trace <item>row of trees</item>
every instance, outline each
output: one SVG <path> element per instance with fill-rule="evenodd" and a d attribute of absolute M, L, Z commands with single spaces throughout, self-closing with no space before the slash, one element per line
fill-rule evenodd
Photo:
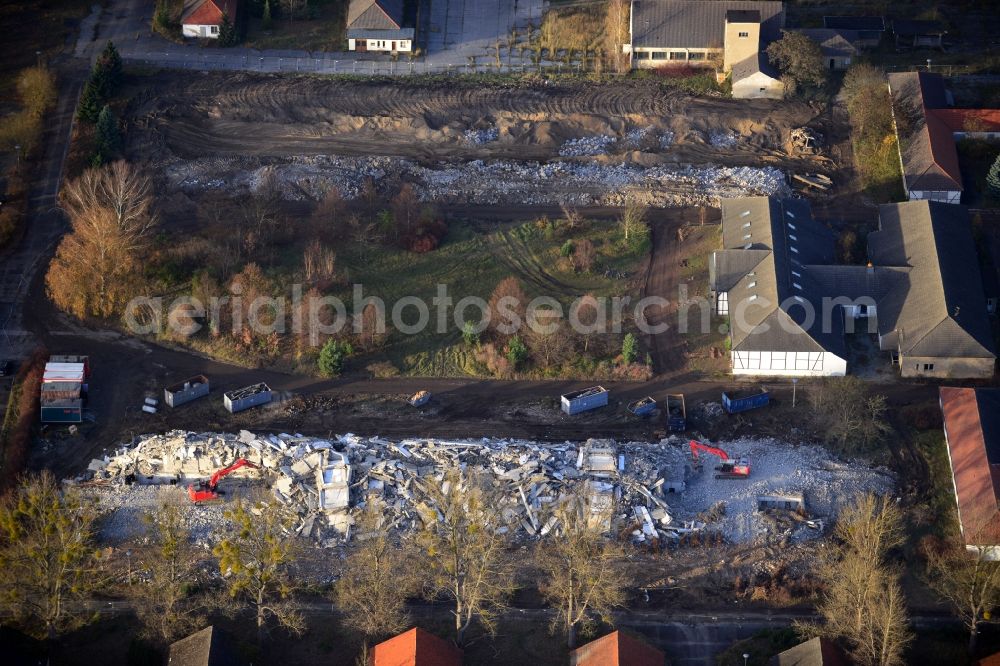
<path fill-rule="evenodd" d="M 255 618 L 258 640 L 263 643 L 271 629 L 279 627 L 300 635 L 306 627 L 292 594 L 296 591 L 296 568 L 304 544 L 293 537 L 290 517 L 273 501 L 235 500 L 224 513 L 231 526 L 210 553 L 221 582 L 215 584 L 206 573 L 205 554 L 194 548 L 180 508 L 165 504 L 145 516 L 146 538 L 125 572 L 95 540 L 98 507 L 74 489 L 62 489 L 49 473 L 27 479 L 0 506 L 0 603 L 28 632 L 50 640 L 91 620 L 90 603 L 96 593 L 115 589 L 128 595 L 149 639 L 164 645 L 206 623 L 209 615 L 250 610 Z M 518 562 L 507 536 L 514 518 L 504 511 L 498 488 L 481 475 L 455 467 L 446 473 L 442 482 L 429 481 L 419 489 L 424 498 L 420 517 L 423 526 L 414 537 L 397 540 L 385 526 L 385 507 L 373 497 L 358 519 L 348 557 L 333 567 L 338 579 L 331 596 L 347 625 L 369 644 L 393 634 L 409 624 L 406 601 L 421 596 L 450 602 L 457 643 L 464 643 L 475 625 L 491 633 L 517 583 Z M 552 629 L 562 631 L 572 647 L 578 631 L 600 620 L 610 622 L 612 609 L 624 603 L 627 572 L 620 547 L 600 535 L 601 516 L 596 516 L 581 498 L 558 503 L 544 519 L 554 518 L 562 535 L 537 545 L 532 567 L 544 598 L 557 610 Z M 218 584 L 229 594 L 212 594 Z"/>
<path fill-rule="evenodd" d="M 109 162 L 120 154 L 122 149 L 122 138 L 118 119 L 109 104 L 117 92 L 123 80 L 123 65 L 122 60 L 114 44 L 110 40 L 94 65 L 89 78 L 83 89 L 76 115 L 81 122 L 95 125 L 93 164 L 97 166 Z"/>
<path fill-rule="evenodd" d="M 300 635 L 307 626 L 295 601 L 297 566 L 305 545 L 292 535 L 293 522 L 274 501 L 235 500 L 224 513 L 231 525 L 209 555 L 193 545 L 180 507 L 164 505 L 146 515 L 146 535 L 126 573 L 108 549 L 99 548 L 94 534 L 99 507 L 73 488 L 61 488 L 49 473 L 27 478 L 0 505 L 0 606 L 28 632 L 49 640 L 92 619 L 91 602 L 96 592 L 116 590 L 128 596 L 148 638 L 164 645 L 206 623 L 212 614 L 251 611 L 261 643 L 276 626 Z M 613 623 L 612 611 L 626 602 L 630 570 L 622 548 L 602 534 L 608 515 L 594 512 L 584 491 L 553 504 L 536 521 L 551 524 L 551 535 L 527 552 L 513 549 L 507 537 L 514 520 L 492 478 L 455 466 L 439 480 L 426 479 L 412 489 L 421 496 L 420 527 L 413 536 L 396 536 L 386 526 L 386 506 L 371 497 L 358 517 L 347 557 L 329 565 L 337 580 L 330 594 L 345 623 L 367 646 L 394 634 L 410 623 L 406 602 L 420 596 L 450 604 L 456 643 L 467 643 L 473 630 L 494 631 L 521 579 L 533 581 L 554 612 L 551 626 L 573 647 L 579 634 L 598 622 Z M 901 511 L 892 499 L 867 495 L 842 512 L 834 531 L 835 546 L 822 553 L 818 573 L 825 587 L 817 608 L 823 623 L 800 625 L 802 633 L 825 635 L 845 645 L 859 666 L 899 666 L 913 637 L 894 553 L 904 542 Z M 1000 565 L 983 550 L 972 556 L 959 544 L 953 548 L 942 546 L 926 553 L 929 583 L 952 605 L 969 630 L 969 651 L 974 654 L 979 627 L 1000 599 Z"/>

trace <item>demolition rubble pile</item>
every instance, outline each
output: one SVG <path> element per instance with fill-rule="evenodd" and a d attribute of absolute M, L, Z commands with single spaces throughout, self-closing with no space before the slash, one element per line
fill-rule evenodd
<path fill-rule="evenodd" d="M 584 494 L 593 522 L 610 534 L 628 536 L 634 542 L 676 539 L 687 533 L 711 529 L 736 542 L 765 537 L 770 525 L 754 506 L 758 495 L 797 491 L 824 517 L 834 517 L 842 504 L 861 491 L 887 492 L 893 486 L 889 474 L 860 465 L 835 462 L 822 447 L 795 447 L 771 440 L 744 440 L 725 444 L 735 453 L 753 455 L 754 470 L 749 480 L 715 480 L 685 455 L 687 440 L 674 437 L 657 443 L 616 443 L 604 440 L 557 444 L 498 439 L 459 441 L 416 439 L 395 441 L 346 435 L 323 439 L 293 435 L 200 433 L 175 431 L 143 437 L 137 443 L 91 463 L 87 473 L 75 480 L 94 492 L 110 512 L 135 511 L 135 504 L 154 507 L 156 491 L 179 493 L 176 487 L 193 485 L 242 458 L 259 467 L 244 466 L 220 482 L 219 490 L 236 496 L 251 488 L 273 495 L 294 517 L 294 532 L 331 548 L 350 539 L 355 516 L 371 498 L 378 497 L 386 504 L 385 527 L 403 533 L 419 530 L 422 516 L 435 507 L 427 488 L 443 483 L 446 470 L 458 466 L 484 473 L 505 499 L 504 512 L 514 538 L 538 538 L 560 533 L 549 507 L 567 497 Z M 209 544 L 218 537 L 211 528 L 212 521 L 222 522 L 219 505 L 198 504 L 188 510 L 197 541 Z M 135 515 L 108 518 L 113 525 L 136 524 Z"/>
<path fill-rule="evenodd" d="M 399 157 L 340 157 L 323 155 L 296 157 L 253 168 L 234 163 L 226 177 L 219 177 L 219 168 L 228 168 L 212 159 L 184 161 L 165 166 L 164 173 L 171 184 L 189 192 L 222 190 L 234 195 L 256 192 L 266 183 L 276 182 L 282 197 L 288 200 L 321 200 L 331 188 L 336 188 L 345 200 L 359 197 L 365 181 L 370 179 L 379 190 L 392 191 L 401 182 L 411 183 L 422 200 L 448 203 L 490 205 L 516 204 L 535 205 L 620 205 L 628 194 L 638 197 L 645 206 L 671 206 L 715 204 L 721 198 L 756 195 L 782 195 L 790 192 L 782 171 L 773 167 L 664 165 L 645 166 L 624 162 L 602 164 L 591 161 L 557 160 L 545 163 L 508 160 L 476 160 L 464 163 L 427 166 Z"/>

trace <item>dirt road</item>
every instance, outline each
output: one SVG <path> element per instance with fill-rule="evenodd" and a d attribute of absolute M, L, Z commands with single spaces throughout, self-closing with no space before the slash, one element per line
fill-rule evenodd
<path fill-rule="evenodd" d="M 623 138 L 627 129 L 649 127 L 674 133 L 671 160 L 696 164 L 720 159 L 729 164 L 760 163 L 760 151 L 778 153 L 786 129 L 824 120 L 805 103 L 696 97 L 656 85 L 572 82 L 512 86 L 370 81 L 347 81 L 310 77 L 283 77 L 245 73 L 219 74 L 161 73 L 146 81 L 129 110 L 137 145 L 160 144 L 178 156 L 190 158 L 206 155 L 392 155 L 424 160 L 501 158 L 536 159 L 553 158 L 564 140 L 589 135 L 609 135 Z M 710 132 L 734 132 L 741 140 L 733 146 L 715 146 L 705 142 Z M 497 141 L 469 142 L 465 130 L 497 128 Z M 661 152 L 657 136 L 624 148 Z"/>

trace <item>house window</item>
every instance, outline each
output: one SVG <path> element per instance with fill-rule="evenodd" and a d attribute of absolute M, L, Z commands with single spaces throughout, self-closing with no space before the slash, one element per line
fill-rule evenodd
<path fill-rule="evenodd" d="M 688 60 L 704 60 L 707 55 L 703 52 L 688 52 Z"/>
<path fill-rule="evenodd" d="M 728 315 L 728 292 L 719 292 L 717 295 L 717 315 Z"/>
<path fill-rule="evenodd" d="M 926 371 L 933 371 L 934 369 L 934 364 L 932 363 L 927 363 L 923 364 L 923 370 Z"/>
<path fill-rule="evenodd" d="M 647 51 L 638 51 L 634 54 L 636 59 L 641 60 L 646 60 L 650 59 L 650 53 Z"/>
<path fill-rule="evenodd" d="M 761 92 L 766 92 L 766 88 L 764 87 L 760 87 L 759 90 Z"/>
<path fill-rule="evenodd" d="M 215 35 L 219 34 L 219 28 L 220 27 L 212 25 L 214 26 L 210 26 L 210 34 Z"/>
<path fill-rule="evenodd" d="M 687 52 L 669 52 L 669 60 L 687 60 Z"/>
<path fill-rule="evenodd" d="M 738 34 L 739 38 L 747 38 L 749 37 L 749 33 L 745 31 L 740 31 Z"/>
<path fill-rule="evenodd" d="M 651 60 L 667 60 L 667 52 L 663 51 L 652 51 L 651 54 Z"/>

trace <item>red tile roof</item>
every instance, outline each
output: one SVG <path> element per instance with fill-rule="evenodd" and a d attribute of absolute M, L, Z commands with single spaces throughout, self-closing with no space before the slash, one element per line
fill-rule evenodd
<path fill-rule="evenodd" d="M 640 640 L 622 632 L 616 631 L 580 647 L 570 653 L 570 666 L 663 666 L 665 657 L 663 653 Z"/>
<path fill-rule="evenodd" d="M 462 666 L 462 651 L 450 643 L 417 627 L 416 627 L 374 646 L 370 660 L 371 666 Z"/>
<path fill-rule="evenodd" d="M 940 387 L 939 393 L 950 462 L 958 501 L 959 518 L 966 543 L 970 545 L 996 545 L 1000 529 L 1000 459 L 997 455 L 1000 445 L 996 423 L 998 419 L 997 408 L 1000 403 L 1000 391 L 987 389 Z"/>
<path fill-rule="evenodd" d="M 952 132 L 983 131 L 1000 132 L 1000 109 L 934 109 L 930 112 L 947 125 Z M 970 125 L 984 128 L 981 130 L 969 129 Z"/>
<path fill-rule="evenodd" d="M 223 14 L 229 17 L 230 22 L 235 22 L 238 8 L 238 0 L 196 0 L 186 4 L 180 21 L 184 25 L 222 25 Z"/>

